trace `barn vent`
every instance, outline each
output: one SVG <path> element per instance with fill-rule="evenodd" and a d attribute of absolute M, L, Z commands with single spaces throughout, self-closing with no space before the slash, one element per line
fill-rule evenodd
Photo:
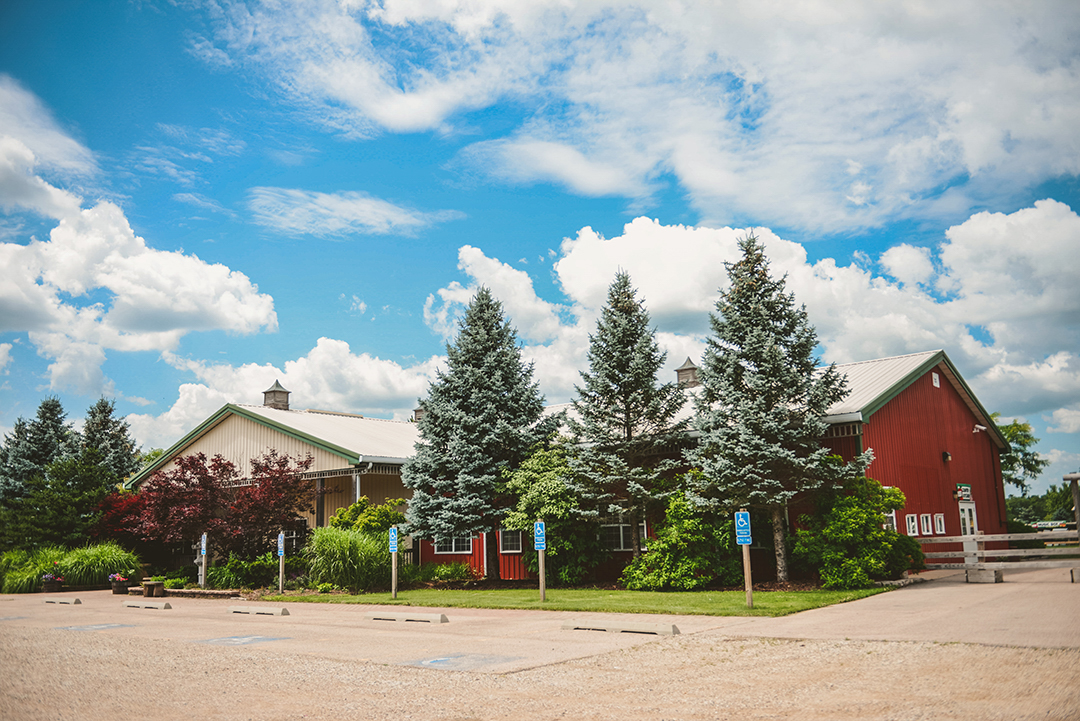
<path fill-rule="evenodd" d="M 698 369 L 688 356 L 686 360 L 680 367 L 676 368 L 677 381 L 680 386 L 686 388 L 692 388 L 700 385 L 700 381 L 698 377 Z"/>
<path fill-rule="evenodd" d="M 275 380 L 274 384 L 264 392 L 264 407 L 274 408 L 280 410 L 289 410 L 289 398 L 290 392 L 281 386 L 279 382 Z"/>

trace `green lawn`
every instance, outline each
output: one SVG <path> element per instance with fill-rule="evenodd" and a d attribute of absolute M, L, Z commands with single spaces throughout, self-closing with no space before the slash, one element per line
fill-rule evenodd
<path fill-rule="evenodd" d="M 538 590 L 443 590 L 423 589 L 400 591 L 395 601 L 388 592 L 357 595 L 323 594 L 264 596 L 263 601 L 402 605 L 408 606 L 449 607 L 672 614 L 732 616 L 782 616 L 806 610 L 859 599 L 882 592 L 887 589 L 875 588 L 855 591 L 826 591 L 758 592 L 754 594 L 754 609 L 747 609 L 745 602 L 745 593 L 741 591 L 703 592 L 652 592 L 591 589 L 548 589 L 546 602 L 541 603 Z"/>

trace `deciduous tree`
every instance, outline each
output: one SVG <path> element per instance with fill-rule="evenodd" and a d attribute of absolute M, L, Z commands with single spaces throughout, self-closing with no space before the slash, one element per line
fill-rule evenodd
<path fill-rule="evenodd" d="M 1033 434 L 1031 424 L 1015 419 L 1007 424 L 999 423 L 1000 413 L 994 412 L 990 416 L 1010 445 L 1010 451 L 1000 456 L 1003 481 L 1016 487 L 1025 496 L 1030 485 L 1051 461 L 1042 458 L 1031 448 L 1040 441 Z"/>

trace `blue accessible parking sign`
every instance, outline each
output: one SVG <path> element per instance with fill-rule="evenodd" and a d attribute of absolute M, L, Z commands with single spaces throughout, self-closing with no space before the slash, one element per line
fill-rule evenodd
<path fill-rule="evenodd" d="M 545 523 L 542 521 L 537 521 L 534 525 L 534 550 L 539 551 L 546 550 L 546 532 Z"/>
<path fill-rule="evenodd" d="M 749 513 L 745 511 L 740 511 L 735 513 L 735 523 L 736 539 L 737 545 L 752 545 Z"/>

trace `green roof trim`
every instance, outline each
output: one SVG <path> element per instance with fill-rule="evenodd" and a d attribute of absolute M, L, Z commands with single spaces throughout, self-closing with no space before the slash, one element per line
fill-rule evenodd
<path fill-rule="evenodd" d="M 966 403 L 981 419 L 998 446 L 1004 451 L 1010 450 L 1010 445 L 967 383 L 944 351 L 940 349 L 917 367 L 861 409 L 864 423 L 869 421 L 870 417 L 926 373 L 941 365 L 945 366 L 947 378 L 957 391 L 963 396 Z"/>
<path fill-rule="evenodd" d="M 360 463 L 359 455 L 355 452 L 272 420 L 234 404 L 226 404 L 167 450 L 151 465 L 141 470 L 125 483 L 125 488 L 136 488 L 144 481 L 180 454 L 184 449 L 203 436 L 231 415 L 238 416 L 272 429 L 294 439 L 304 442 L 340 457 L 352 464 Z"/>

